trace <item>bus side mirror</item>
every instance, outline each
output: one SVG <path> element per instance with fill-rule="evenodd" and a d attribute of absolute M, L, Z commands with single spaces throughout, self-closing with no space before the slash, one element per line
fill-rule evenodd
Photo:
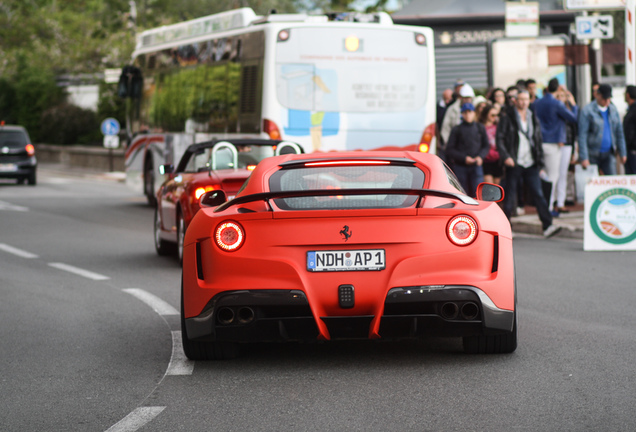
<path fill-rule="evenodd" d="M 200 199 L 200 207 L 217 207 L 227 201 L 227 197 L 224 191 L 220 190 L 215 191 L 210 191 L 202 195 Z"/>
<path fill-rule="evenodd" d="M 503 200 L 504 196 L 504 191 L 501 186 L 489 183 L 482 183 L 478 185 L 476 193 L 478 200 L 484 201 L 495 202 L 499 202 Z"/>

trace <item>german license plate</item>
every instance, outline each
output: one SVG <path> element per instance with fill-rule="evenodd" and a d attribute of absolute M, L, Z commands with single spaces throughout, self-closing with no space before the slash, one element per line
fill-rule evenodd
<path fill-rule="evenodd" d="M 314 272 L 343 271 L 377 271 L 385 269 L 385 250 L 381 249 L 374 249 L 370 250 L 351 250 L 329 251 L 307 251 L 307 270 Z"/>
<path fill-rule="evenodd" d="M 16 164 L 8 163 L 4 163 L 6 164 L 0 164 L 0 172 L 14 172 L 18 169 Z"/>

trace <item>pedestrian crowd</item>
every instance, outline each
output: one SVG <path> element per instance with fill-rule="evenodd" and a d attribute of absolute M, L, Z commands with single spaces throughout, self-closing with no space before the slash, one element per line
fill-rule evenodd
<path fill-rule="evenodd" d="M 616 107 L 612 102 L 612 87 L 607 84 L 594 84 L 593 89 L 593 100 L 580 109 L 571 92 L 554 77 L 541 91 L 534 79 L 520 80 L 506 89 L 491 87 L 484 96 L 477 96 L 471 86 L 462 80 L 457 80 L 454 89 L 446 89 L 437 107 L 438 154 L 453 170 L 462 186 L 469 195 L 475 196 L 477 185 L 484 181 L 502 185 L 506 193 L 502 206 L 507 218 L 522 213 L 526 199 L 536 207 L 546 238 L 556 234 L 560 228 L 553 224 L 553 218 L 569 211 L 567 207 L 568 174 L 577 162 L 585 170 L 592 169 L 602 175 L 616 175 L 618 166 L 624 166 L 625 174 L 636 174 L 636 86 L 627 86 L 624 99 L 630 108 L 622 121 Z"/>

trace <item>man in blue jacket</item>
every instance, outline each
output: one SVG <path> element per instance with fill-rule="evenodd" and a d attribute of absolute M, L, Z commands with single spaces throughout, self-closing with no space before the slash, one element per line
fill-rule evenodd
<path fill-rule="evenodd" d="M 540 122 L 541 130 L 543 138 L 543 142 L 542 146 L 544 155 L 545 171 L 552 185 L 551 194 L 546 197 L 550 211 L 552 211 L 555 198 L 555 187 L 559 178 L 560 166 L 562 154 L 561 148 L 563 147 L 567 139 L 566 134 L 566 122 L 577 123 L 578 107 L 574 105 L 571 112 L 564 103 L 554 97 L 554 93 L 559 89 L 559 79 L 553 78 L 549 82 L 543 97 L 534 103 L 533 109 Z"/>
<path fill-rule="evenodd" d="M 626 164 L 626 147 L 622 123 L 616 107 L 611 103 L 612 89 L 608 84 L 601 84 L 595 94 L 595 100 L 582 109 L 578 120 L 579 136 L 579 159 L 583 168 L 587 168 L 590 164 L 597 164 L 600 171 L 605 175 L 616 175 L 616 161 L 615 154 L 617 149 L 621 159 L 621 163 Z"/>

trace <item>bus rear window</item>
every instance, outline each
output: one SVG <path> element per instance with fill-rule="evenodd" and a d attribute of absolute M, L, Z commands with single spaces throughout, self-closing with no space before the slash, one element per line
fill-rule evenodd
<path fill-rule="evenodd" d="M 425 105 L 428 70 L 426 45 L 417 45 L 413 31 L 378 28 L 374 29 L 346 28 L 327 31 L 322 28 L 290 28 L 288 40 L 276 43 L 276 84 L 278 101 L 286 108 L 297 110 L 344 112 L 399 112 L 414 111 Z"/>

